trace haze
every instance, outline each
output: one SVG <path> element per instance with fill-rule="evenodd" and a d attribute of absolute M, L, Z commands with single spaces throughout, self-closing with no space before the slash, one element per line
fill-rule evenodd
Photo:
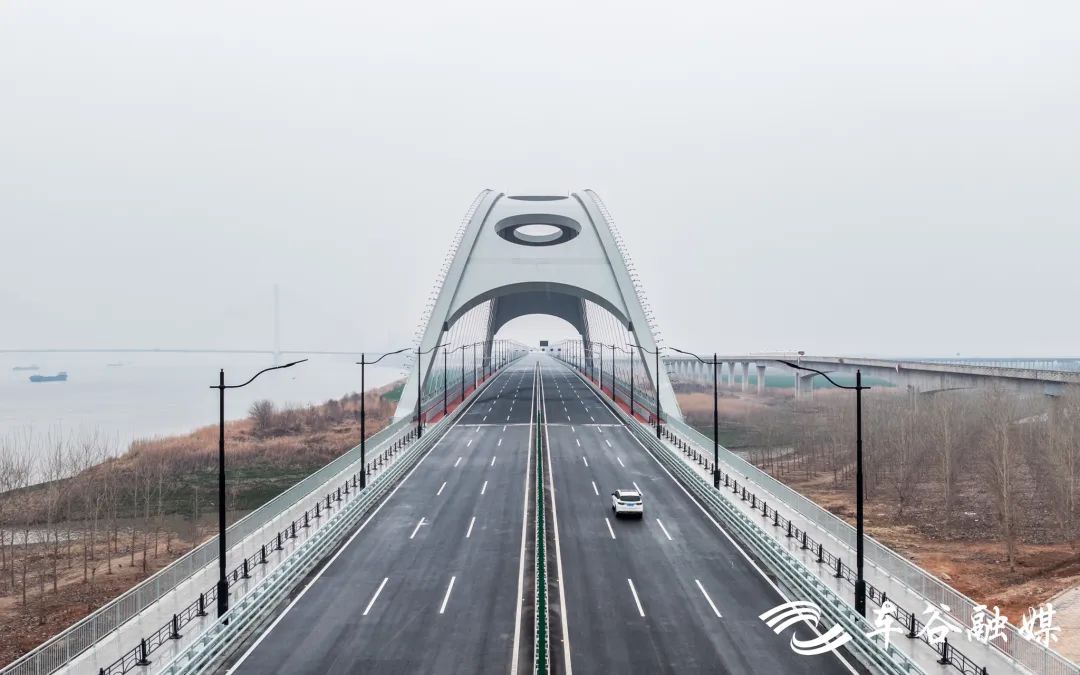
<path fill-rule="evenodd" d="M 409 343 L 443 256 L 468 204 L 482 187 L 511 191 L 596 189 L 622 229 L 668 344 L 726 352 L 798 348 L 817 353 L 904 355 L 1075 355 L 1080 318 L 1076 311 L 1080 152 L 1080 8 L 1069 2 L 463 3 L 6 2 L 0 10 L 0 222 L 4 252 L 0 275 L 1 347 L 147 347 L 270 348 L 272 284 L 282 285 L 282 343 L 285 348 L 378 350 Z M 556 321 L 523 321 L 523 338 L 558 337 Z"/>

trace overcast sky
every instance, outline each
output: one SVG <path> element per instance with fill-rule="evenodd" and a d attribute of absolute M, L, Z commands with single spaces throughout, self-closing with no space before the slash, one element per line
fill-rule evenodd
<path fill-rule="evenodd" d="M 511 191 L 596 189 L 624 233 L 668 343 L 724 352 L 801 348 L 814 353 L 1079 355 L 1080 351 L 1080 5 L 1072 1 L 792 2 L 185 2 L 8 0 L 0 12 L 0 346 L 143 346 L 270 347 L 272 284 L 282 286 L 284 347 L 375 350 L 409 341 L 440 263 L 466 207 L 482 187 Z M 541 321 L 531 332 L 558 329 Z"/>

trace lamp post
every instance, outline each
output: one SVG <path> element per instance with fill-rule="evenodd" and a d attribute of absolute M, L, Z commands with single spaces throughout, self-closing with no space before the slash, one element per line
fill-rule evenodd
<path fill-rule="evenodd" d="M 616 371 L 615 352 L 615 348 L 614 344 L 611 345 L 612 355 L 611 359 L 612 365 L 612 376 L 611 380 L 612 392 L 612 401 L 617 403 L 617 399 L 615 387 L 616 385 Z"/>
<path fill-rule="evenodd" d="M 365 400 L 366 384 L 365 380 L 366 376 L 366 365 L 372 365 L 376 364 L 386 357 L 402 353 L 408 351 L 408 347 L 384 354 L 374 361 L 366 361 L 366 353 L 361 353 L 361 361 L 356 363 L 361 366 L 360 414 L 360 433 L 361 463 L 362 469 L 360 475 L 360 488 L 366 488 L 367 467 L 366 462 L 366 411 Z"/>
<path fill-rule="evenodd" d="M 430 349 L 422 351 L 417 346 L 417 407 L 417 440 L 422 436 L 422 393 L 421 389 L 422 375 L 422 363 L 420 357 L 430 353 L 437 349 L 441 346 L 438 342 Z"/>
<path fill-rule="evenodd" d="M 794 369 L 812 372 L 820 375 L 837 388 L 856 391 L 856 531 L 856 575 L 854 604 L 857 612 L 866 617 L 866 584 L 864 578 L 864 502 L 862 415 L 861 392 L 871 388 L 861 385 L 861 369 L 857 369 L 855 386 L 840 385 L 822 371 L 786 361 L 777 361 Z"/>
<path fill-rule="evenodd" d="M 639 345 L 631 345 L 627 343 L 628 346 L 632 346 L 645 352 L 655 356 L 654 384 L 655 402 L 655 415 L 656 413 L 655 425 L 656 435 L 659 440 L 661 437 L 661 407 L 659 387 L 659 358 L 661 347 L 657 346 L 656 350 L 649 350 L 644 348 Z"/>
<path fill-rule="evenodd" d="M 287 368 L 307 361 L 307 358 L 287 364 L 266 368 L 258 372 L 245 382 L 238 385 L 225 385 L 224 369 L 219 370 L 219 384 L 209 387 L 219 390 L 219 416 L 218 491 L 219 557 L 219 579 L 217 585 L 217 615 L 219 619 L 228 610 L 229 596 L 226 565 L 227 546 L 226 542 L 225 465 L 225 390 L 240 388 L 248 385 L 262 374 L 269 371 Z"/>
<path fill-rule="evenodd" d="M 449 351 L 450 354 L 456 351 L 461 351 L 461 380 L 460 384 L 461 394 L 461 402 L 464 402 L 466 393 L 465 360 L 465 350 L 469 348 L 473 348 L 474 360 L 473 359 L 474 389 L 476 385 L 475 366 L 475 348 L 478 343 L 462 344 Z M 447 413 L 446 396 L 445 385 L 444 388 L 444 417 Z M 446 362 L 446 356 L 447 352 L 444 348 L 444 373 L 447 369 Z"/>
<path fill-rule="evenodd" d="M 713 467 L 713 478 L 714 488 L 719 488 L 719 479 L 720 473 L 718 467 L 719 450 L 718 435 L 718 364 L 717 355 L 714 353 L 711 363 L 713 370 L 713 444 L 714 448 Z M 696 354 L 673 347 L 668 347 L 674 351 L 693 357 L 702 363 L 707 365 L 711 362 L 702 359 Z"/>

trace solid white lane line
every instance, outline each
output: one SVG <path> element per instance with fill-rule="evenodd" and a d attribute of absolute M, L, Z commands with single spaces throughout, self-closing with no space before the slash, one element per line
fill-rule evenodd
<path fill-rule="evenodd" d="M 584 463 L 586 467 L 588 467 L 588 463 L 586 458 L 583 456 L 582 458 Z"/>
<path fill-rule="evenodd" d="M 480 494 L 483 495 L 485 494 L 486 488 L 488 481 L 484 481 Z"/>
<path fill-rule="evenodd" d="M 443 614 L 444 612 L 451 593 L 456 580 L 456 576 L 452 576 L 447 589 L 441 605 L 439 610 L 439 614 Z"/>
<path fill-rule="evenodd" d="M 637 482 L 632 481 L 632 483 L 636 491 L 640 494 L 642 494 L 642 490 L 640 488 L 636 483 Z"/>
<path fill-rule="evenodd" d="M 576 442 L 578 447 L 581 447 L 581 444 L 579 439 L 575 439 Z"/>
<path fill-rule="evenodd" d="M 718 618 L 722 618 L 722 616 L 711 598 L 703 586 L 700 580 L 695 579 L 695 582 L 704 596 L 710 606 Z"/>
<path fill-rule="evenodd" d="M 599 494 L 597 486 L 595 482 L 596 481 L 592 481 L 592 486 L 596 495 L 599 496 Z"/>
<path fill-rule="evenodd" d="M 388 576 L 382 580 L 382 581 L 375 593 L 365 608 L 362 614 L 364 616 L 368 615 L 368 614 L 376 600 L 380 595 L 388 580 Z"/>
<path fill-rule="evenodd" d="M 490 466 L 492 466 L 493 467 L 497 458 L 497 456 L 493 456 Z"/>
<path fill-rule="evenodd" d="M 453 466 L 454 467 L 456 468 L 458 466 L 462 459 L 462 457 L 459 457 L 455 462 Z"/>
<path fill-rule="evenodd" d="M 501 446 L 502 442 L 503 439 L 501 437 L 498 439 L 497 446 Z"/>
<path fill-rule="evenodd" d="M 656 520 L 658 523 L 664 534 L 669 541 L 673 540 L 671 536 L 662 522 L 658 517 Z"/>
<path fill-rule="evenodd" d="M 622 467 L 625 468 L 625 465 L 621 459 L 621 457 L 617 457 L 617 460 Z"/>
<path fill-rule="evenodd" d="M 645 614 L 644 611 L 632 580 L 629 577 L 627 580 L 640 616 L 644 618 Z"/>
<path fill-rule="evenodd" d="M 613 447 L 611 441 L 607 439 L 605 439 L 605 441 L 608 446 L 609 447 Z"/>
<path fill-rule="evenodd" d="M 467 447 L 470 447 L 472 442 L 472 439 L 469 439 L 467 442 Z"/>
<path fill-rule="evenodd" d="M 470 523 L 465 536 L 466 538 L 470 538 L 471 537 L 471 533 L 475 522 L 476 517 L 472 517 L 470 521 Z"/>
<path fill-rule="evenodd" d="M 448 482 L 444 481 L 436 493 L 438 497 L 446 486 Z"/>
<path fill-rule="evenodd" d="M 417 532 L 421 525 L 425 522 L 425 518 L 423 517 L 422 517 L 417 524 L 411 534 L 409 538 L 410 540 L 414 538 Z"/>
<path fill-rule="evenodd" d="M 612 539 L 615 539 L 616 537 L 609 518 L 605 517 L 605 521 L 609 530 L 610 535 Z"/>

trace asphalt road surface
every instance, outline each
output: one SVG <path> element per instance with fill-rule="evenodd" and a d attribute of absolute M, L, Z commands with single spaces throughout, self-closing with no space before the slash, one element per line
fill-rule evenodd
<path fill-rule="evenodd" d="M 757 617 L 784 601 L 776 589 L 709 516 L 629 433 L 600 399 L 567 368 L 549 357 L 528 357 L 501 374 L 354 535 L 262 633 L 240 652 L 230 673 L 510 673 L 515 663 L 515 641 L 532 642 L 532 631 L 518 631 L 527 471 L 531 457 L 529 428 L 535 365 L 539 360 L 549 442 L 549 478 L 554 488 L 555 547 L 549 547 L 549 565 L 562 583 L 552 602 L 563 608 L 551 618 L 566 640 L 551 645 L 558 673 L 807 673 L 826 675 L 855 672 L 836 655 L 801 656 L 790 650 L 791 633 L 807 640 L 815 634 L 803 624 L 776 635 Z M 641 520 L 615 519 L 609 493 L 622 487 L 641 490 L 646 513 Z"/>
<path fill-rule="evenodd" d="M 803 640 L 816 636 L 805 624 L 776 635 L 757 617 L 784 601 L 775 588 L 721 531 L 719 527 L 620 423 L 606 405 L 565 366 L 546 358 L 542 367 L 543 401 L 547 412 L 550 466 L 558 528 L 558 553 L 568 645 L 553 645 L 554 657 L 579 673 L 716 673 L 749 674 L 812 673 L 821 675 L 853 672 L 834 655 L 802 656 L 792 652 L 789 643 L 792 630 Z M 645 513 L 642 519 L 616 519 L 611 508 L 611 492 L 617 489 L 637 489 L 642 493 Z"/>
<path fill-rule="evenodd" d="M 513 660 L 518 593 L 534 359 L 502 372 L 488 388 L 353 537 L 229 670 L 246 674 L 289 673 L 509 673 Z"/>

